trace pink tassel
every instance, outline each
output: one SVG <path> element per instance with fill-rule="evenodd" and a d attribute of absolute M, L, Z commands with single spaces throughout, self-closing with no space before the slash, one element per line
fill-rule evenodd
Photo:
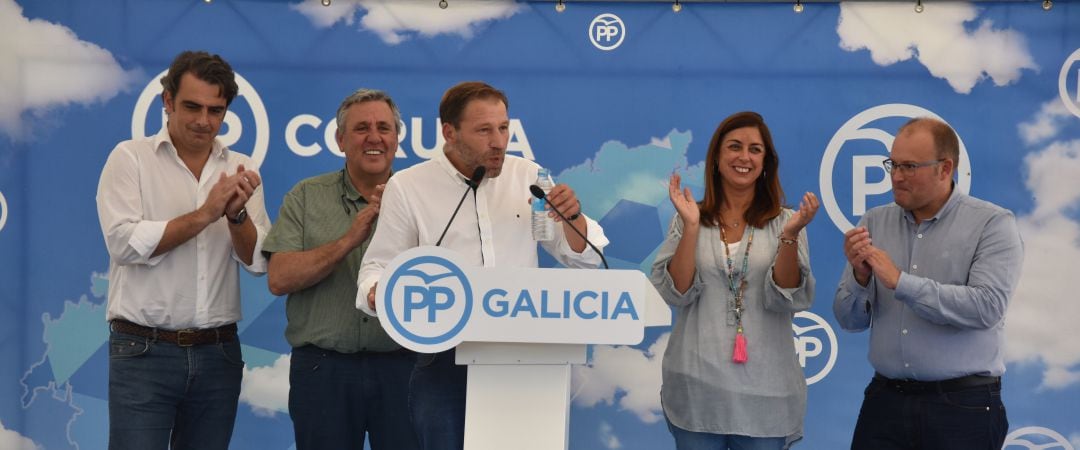
<path fill-rule="evenodd" d="M 733 359 L 734 363 L 742 364 L 748 362 L 747 347 L 746 340 L 742 332 L 736 333 L 735 341 Z"/>

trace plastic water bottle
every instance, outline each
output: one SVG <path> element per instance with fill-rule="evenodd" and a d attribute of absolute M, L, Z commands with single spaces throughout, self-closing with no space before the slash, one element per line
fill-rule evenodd
<path fill-rule="evenodd" d="M 555 230 L 554 225 L 554 220 L 548 216 L 548 212 L 545 208 L 546 200 L 533 198 L 532 203 L 532 236 L 535 241 L 548 241 L 554 239 Z M 549 193 L 555 184 L 549 171 L 544 168 L 540 168 L 538 172 L 538 176 L 535 184 L 543 190 L 545 194 Z"/>

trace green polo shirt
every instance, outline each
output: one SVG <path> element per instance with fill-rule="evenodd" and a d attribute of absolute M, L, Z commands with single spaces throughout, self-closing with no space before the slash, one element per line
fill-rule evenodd
<path fill-rule="evenodd" d="M 287 323 L 285 337 L 291 346 L 298 347 L 311 344 L 321 348 L 344 353 L 353 353 L 361 351 L 391 351 L 401 348 L 383 330 L 378 320 L 356 309 L 357 279 L 363 256 L 370 242 L 370 235 L 368 240 L 348 254 L 324 279 L 312 286 L 289 294 L 286 303 Z M 368 205 L 340 170 L 302 180 L 286 194 L 277 218 L 261 249 L 267 253 L 311 250 L 344 236 L 357 212 Z"/>

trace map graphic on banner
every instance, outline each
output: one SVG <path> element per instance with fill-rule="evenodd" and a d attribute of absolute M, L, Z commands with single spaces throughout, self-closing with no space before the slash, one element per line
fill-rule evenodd
<path fill-rule="evenodd" d="M 959 132 L 967 161 L 958 180 L 966 191 L 1014 211 L 1025 242 L 1023 276 L 1006 314 L 1004 397 L 1011 425 L 1004 449 L 1080 450 L 1080 424 L 1073 413 L 1080 396 L 1080 302 L 1074 301 L 1075 263 L 1080 257 L 1080 65 L 1080 3 L 1057 0 L 1045 11 L 1039 2 L 926 2 L 920 14 L 907 2 L 806 3 L 800 14 L 784 3 L 686 2 L 676 14 L 669 4 L 649 2 L 570 2 L 558 13 L 552 2 L 451 0 L 445 11 L 430 1 L 335 0 L 326 8 L 319 1 L 273 0 L 36 2 L 0 0 L 0 43 L 0 94 L 0 354 L 0 449 L 105 449 L 108 429 L 108 329 L 105 319 L 109 262 L 96 216 L 95 194 L 100 170 L 112 147 L 135 134 L 152 134 L 164 124 L 157 79 L 178 51 L 202 48 L 226 57 L 243 80 L 243 94 L 230 108 L 221 138 L 235 150 L 258 157 L 271 219 L 275 218 L 283 196 L 298 180 L 342 167 L 333 114 L 342 98 L 359 87 L 383 88 L 396 99 L 403 119 L 395 170 L 424 161 L 442 148 L 437 102 L 446 88 L 462 80 L 482 79 L 505 91 L 510 99 L 511 153 L 533 159 L 575 190 L 586 214 L 600 222 L 611 244 L 604 251 L 612 268 L 649 272 L 675 212 L 667 196 L 668 177 L 676 172 L 697 198 L 702 198 L 705 151 L 719 120 L 735 111 L 758 110 L 768 122 L 781 158 L 780 177 L 789 202 L 810 190 L 829 203 L 808 228 L 811 262 L 818 286 L 813 307 L 793 320 L 791 336 L 810 388 L 804 438 L 795 449 L 828 450 L 848 447 L 864 388 L 873 372 L 867 359 L 869 333 L 844 333 L 834 320 L 831 301 L 843 266 L 842 232 L 869 209 L 893 201 L 888 176 L 880 165 L 897 128 L 915 113 L 940 116 Z M 660 403 L 661 365 L 670 329 L 647 328 L 641 345 L 592 345 L 587 365 L 574 366 L 569 449 L 674 449 Z M 290 348 L 284 339 L 285 299 L 269 293 L 265 279 L 241 274 L 243 320 L 238 324 L 246 366 L 232 449 L 295 449 L 287 407 Z M 541 251 L 541 266 L 556 265 Z"/>

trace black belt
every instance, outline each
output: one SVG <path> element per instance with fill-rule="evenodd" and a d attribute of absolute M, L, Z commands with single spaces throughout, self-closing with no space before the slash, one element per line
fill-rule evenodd
<path fill-rule="evenodd" d="M 973 375 L 938 381 L 923 381 L 904 379 L 890 379 L 876 372 L 872 381 L 883 384 L 894 391 L 902 393 L 918 394 L 925 393 L 942 393 L 955 392 L 981 386 L 989 386 L 1000 390 L 1000 377 L 993 376 Z"/>
<path fill-rule="evenodd" d="M 224 325 L 216 328 L 171 330 L 143 326 L 123 319 L 113 319 L 111 323 L 111 329 L 115 332 L 170 342 L 182 347 L 230 342 L 237 340 L 237 327 L 235 323 Z"/>

